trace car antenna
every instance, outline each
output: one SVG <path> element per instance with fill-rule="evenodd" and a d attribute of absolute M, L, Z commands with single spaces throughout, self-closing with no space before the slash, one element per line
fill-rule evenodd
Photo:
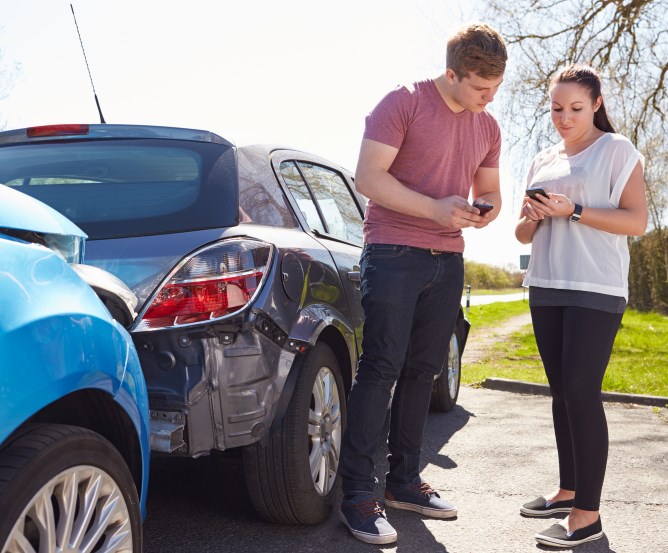
<path fill-rule="evenodd" d="M 77 22 L 73 6 L 74 5 L 70 4 L 71 9 L 74 20 L 85 61 L 94 95 L 95 101 L 100 117 L 100 123 L 105 124 L 106 122 L 103 116 L 99 101 L 96 92 L 91 73 L 87 59 L 83 43 Z"/>

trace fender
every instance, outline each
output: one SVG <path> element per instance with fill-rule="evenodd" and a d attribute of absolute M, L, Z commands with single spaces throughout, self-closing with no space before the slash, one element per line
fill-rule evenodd
<path fill-rule="evenodd" d="M 346 343 L 352 367 L 356 367 L 357 353 L 354 337 L 354 332 L 337 311 L 328 306 L 317 304 L 312 304 L 300 312 L 289 334 L 286 347 L 297 352 L 286 379 L 279 399 L 276 404 L 276 408 L 270 431 L 264 434 L 259 443 L 264 447 L 269 438 L 282 422 L 292 397 L 305 355 L 317 343 L 320 336 L 326 328 L 331 327 L 340 333 Z"/>

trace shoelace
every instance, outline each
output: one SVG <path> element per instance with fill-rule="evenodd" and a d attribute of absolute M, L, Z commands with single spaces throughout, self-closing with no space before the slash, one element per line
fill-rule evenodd
<path fill-rule="evenodd" d="M 430 496 L 437 493 L 431 486 L 428 482 L 422 482 L 422 483 L 418 485 L 414 485 L 414 488 L 417 492 L 429 497 Z"/>
<path fill-rule="evenodd" d="M 372 499 L 355 504 L 354 508 L 358 510 L 362 516 L 365 519 L 371 516 L 378 515 L 382 515 L 383 512 L 378 503 L 375 500 Z"/>

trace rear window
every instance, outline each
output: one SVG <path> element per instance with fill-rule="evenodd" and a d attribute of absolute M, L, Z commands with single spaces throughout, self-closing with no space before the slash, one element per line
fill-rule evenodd
<path fill-rule="evenodd" d="M 158 234 L 238 225 L 238 186 L 233 148 L 221 144 L 155 139 L 39 142 L 0 147 L 0 182 L 46 203 L 76 223 L 93 239 Z"/>

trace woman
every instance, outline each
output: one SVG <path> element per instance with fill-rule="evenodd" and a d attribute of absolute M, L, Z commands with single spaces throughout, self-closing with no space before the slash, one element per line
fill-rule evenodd
<path fill-rule="evenodd" d="M 539 543 L 556 547 L 570 547 L 603 537 L 599 506 L 607 459 L 608 443 L 607 425 L 601 398 L 601 385 L 628 297 L 629 256 L 626 237 L 642 235 L 648 225 L 643 173 L 644 158 L 627 139 L 616 133 L 608 119 L 601 94 L 600 76 L 589 66 L 573 65 L 560 72 L 552 81 L 550 89 L 552 122 L 563 141 L 540 152 L 530 166 L 527 181 L 530 188 L 541 187 L 547 195 L 531 193 L 525 198 L 515 236 L 522 243 L 532 243 L 532 253 L 524 284 L 529 286 L 529 301 L 536 341 L 550 386 L 559 465 L 559 489 L 522 506 L 520 512 L 526 516 L 548 517 L 558 513 L 568 513 L 565 520 L 535 535 Z"/>

